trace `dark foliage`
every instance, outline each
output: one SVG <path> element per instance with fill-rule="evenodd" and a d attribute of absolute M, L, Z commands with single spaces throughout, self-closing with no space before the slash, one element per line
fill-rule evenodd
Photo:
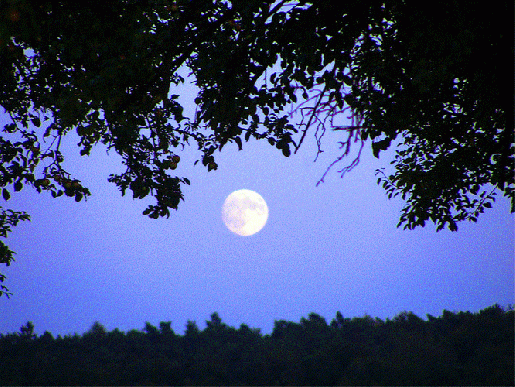
<path fill-rule="evenodd" d="M 147 323 L 143 331 L 134 330 L 124 333 L 116 329 L 109 332 L 98 322 L 85 334 L 54 338 L 49 331 L 37 337 L 30 322 L 17 333 L 0 335 L 0 385 L 367 385 L 512 385 L 514 378 L 514 311 L 495 305 L 477 313 L 444 311 L 440 317 L 429 316 L 424 320 L 410 312 L 402 312 L 392 319 L 383 320 L 367 316 L 356 318 L 344 318 L 340 313 L 328 324 L 325 319 L 313 313 L 299 322 L 276 321 L 271 335 L 262 335 L 259 330 L 242 325 L 237 329 L 227 326 L 215 312 L 203 332 L 190 320 L 184 335 L 178 335 L 171 328 L 171 322 L 161 322 L 159 328 Z"/>
<path fill-rule="evenodd" d="M 287 157 L 298 150 L 308 132 L 316 136 L 319 146 L 327 130 L 339 130 L 341 152 L 332 166 L 351 157 L 351 161 L 339 171 L 342 175 L 356 166 L 366 140 L 370 140 L 374 156 L 391 147 L 396 150 L 392 171 L 378 170 L 378 181 L 390 197 L 401 196 L 406 202 L 397 225 L 412 229 L 432 221 L 439 229 L 457 230 L 458 221 L 474 220 L 492 204 L 498 190 L 515 203 L 513 116 L 513 33 L 513 4 L 505 0 L 488 7 L 478 0 L 406 1 L 402 0 L 318 1 L 135 0 L 61 1 L 3 0 L 0 5 L 0 105 L 7 118 L 0 139 L 0 187 L 4 200 L 25 187 L 80 201 L 91 195 L 89 189 L 62 167 L 61 139 L 73 130 L 79 137 L 80 155 L 88 155 L 99 142 L 120 155 L 127 170 L 108 178 L 125 194 L 130 191 L 135 199 L 152 196 L 156 201 L 143 211 L 149 218 L 168 217 L 183 199 L 181 185 L 190 183 L 187 178 L 175 175 L 181 152 L 188 144 L 199 150 L 198 160 L 210 171 L 218 169 L 214 153 L 230 142 L 242 149 L 245 140 L 265 140 Z M 192 102 L 198 108 L 192 118 L 184 116 L 176 86 L 190 80 L 201 90 Z M 11 262 L 13 252 L 2 243 L 0 247 L 0 262 Z M 28 220 L 26 213 L 11 212 L 10 219 Z M 179 69 L 190 69 L 189 80 L 184 79 Z M 0 217 L 0 228 L 7 223 Z M 357 148 L 358 157 L 350 156 Z"/>

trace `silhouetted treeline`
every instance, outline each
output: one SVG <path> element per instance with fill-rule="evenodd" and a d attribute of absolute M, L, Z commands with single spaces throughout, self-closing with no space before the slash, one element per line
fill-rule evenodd
<path fill-rule="evenodd" d="M 514 310 L 494 305 L 477 313 L 444 311 L 440 317 L 427 316 L 425 321 L 411 312 L 402 312 L 392 319 L 383 320 L 369 316 L 344 318 L 339 311 L 329 325 L 325 319 L 313 313 L 297 322 L 276 321 L 271 335 L 262 335 L 259 330 L 242 325 L 237 329 L 223 323 L 216 312 L 202 331 L 190 320 L 183 335 L 175 334 L 169 322 L 161 322 L 158 328 L 148 323 L 142 331 L 132 330 L 126 333 L 116 329 L 109 332 L 97 321 L 87 333 L 54 337 L 49 331 L 39 336 L 34 333 L 34 325 L 29 322 L 16 333 L 0 335 L 0 385 L 272 385 L 514 385 Z"/>

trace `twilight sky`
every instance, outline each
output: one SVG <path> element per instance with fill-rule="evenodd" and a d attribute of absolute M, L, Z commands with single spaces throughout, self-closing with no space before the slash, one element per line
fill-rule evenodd
<path fill-rule="evenodd" d="M 494 207 L 478 218 L 478 223 L 460 223 L 458 232 L 442 231 L 437 234 L 433 225 L 412 231 L 396 229 L 402 203 L 400 199 L 388 200 L 382 188 L 376 184 L 375 169 L 389 164 L 388 153 L 376 160 L 367 145 L 358 167 L 341 179 L 335 167 L 320 186 L 314 187 L 326 168 L 338 155 L 336 132 L 328 135 L 323 145 L 325 151 L 314 164 L 316 142 L 310 136 L 299 153 L 288 158 L 267 143 L 248 142 L 240 152 L 235 144 L 228 144 L 218 156 L 219 170 L 208 172 L 202 165 L 192 166 L 198 155 L 192 147 L 182 152 L 177 175 L 189 178 L 193 185 L 184 188 L 185 200 L 169 219 L 152 220 L 140 213 L 152 199 L 133 200 L 131 195 L 122 198 L 118 189 L 107 181 L 108 174 L 122 170 L 119 157 L 98 146 L 89 157 L 79 157 L 74 136 L 65 137 L 63 147 L 67 168 L 93 192 L 87 202 L 75 203 L 73 198 L 53 198 L 26 188 L 14 195 L 3 207 L 28 211 L 33 221 L 20 223 L 6 241 L 17 254 L 16 261 L 9 267 L 1 266 L 0 271 L 7 275 L 7 285 L 14 294 L 10 299 L 0 298 L 0 333 L 15 332 L 29 320 L 34 322 L 36 333 L 70 334 L 86 332 L 96 320 L 111 329 L 142 329 L 147 321 L 155 325 L 162 321 L 171 321 L 175 332 L 183 334 L 187 320 L 194 320 L 203 328 L 211 313 L 217 311 L 224 322 L 237 328 L 242 322 L 270 334 L 274 320 L 298 321 L 313 311 L 330 321 L 339 309 L 345 317 L 369 315 L 389 319 L 405 309 L 425 318 L 427 313 L 438 316 L 443 309 L 476 311 L 496 303 L 506 306 L 514 303 L 514 216 L 509 213 L 509 202 L 499 195 Z M 221 207 L 227 195 L 244 187 L 258 192 L 268 203 L 269 217 L 266 226 L 254 236 L 242 237 L 230 232 L 221 221 Z"/>

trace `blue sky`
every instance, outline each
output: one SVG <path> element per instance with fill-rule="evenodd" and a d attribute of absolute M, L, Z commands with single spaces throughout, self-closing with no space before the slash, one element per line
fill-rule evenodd
<path fill-rule="evenodd" d="M 63 146 L 67 168 L 91 190 L 93 196 L 86 202 L 76 203 L 70 198 L 54 198 L 25 189 L 2 205 L 31 213 L 32 221 L 17 226 L 7 241 L 17 255 L 12 267 L 0 269 L 8 276 L 7 284 L 14 294 L 10 299 L 0 297 L 0 333 L 15 332 L 29 320 L 34 322 L 37 333 L 49 331 L 56 335 L 83 333 L 97 320 L 110 329 L 142 329 L 147 321 L 155 325 L 162 321 L 171 321 L 174 331 L 183 334 L 187 320 L 195 320 L 201 328 L 215 310 L 224 322 L 236 327 L 243 323 L 270 333 L 275 319 L 296 321 L 313 311 L 330 321 L 340 310 L 345 317 L 369 315 L 382 318 L 392 317 L 406 309 L 423 317 L 427 314 L 440 315 L 443 309 L 476 311 L 496 303 L 506 306 L 514 303 L 514 217 L 509 212 L 509 203 L 499 195 L 495 206 L 480 217 L 478 223 L 462 223 L 455 234 L 446 230 L 437 233 L 432 225 L 412 231 L 396 229 L 402 200 L 388 200 L 382 188 L 376 184 L 375 169 L 388 164 L 388 154 L 377 161 L 366 146 L 359 166 L 341 180 L 336 169 L 329 173 L 324 184 L 316 185 L 326 168 L 338 155 L 338 132 L 328 134 L 321 157 L 314 163 L 316 151 L 314 138 L 309 137 L 299 153 L 288 158 L 266 143 L 248 142 L 240 152 L 235 144 L 226 146 L 218 156 L 219 170 L 208 172 L 202 165 L 192 166 L 198 155 L 192 147 L 182 152 L 177 175 L 189 178 L 192 184 L 184 189 L 185 200 L 169 219 L 152 220 L 140 214 L 151 200 L 133 200 L 130 195 L 122 198 L 116 187 L 107 182 L 108 175 L 121 170 L 120 159 L 98 147 L 90 157 L 79 157 L 74 136 L 66 137 Z M 230 192 L 243 188 L 255 190 L 267 201 L 270 218 L 262 231 L 250 237 L 240 237 L 227 230 L 221 219 L 221 205 Z"/>

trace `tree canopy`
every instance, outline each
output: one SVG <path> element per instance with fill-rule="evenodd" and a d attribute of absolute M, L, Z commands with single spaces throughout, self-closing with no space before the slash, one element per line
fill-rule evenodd
<path fill-rule="evenodd" d="M 0 334 L 0 374 L 3 385 L 311 385 L 381 385 L 385 386 L 398 385 L 428 386 L 435 385 L 513 385 L 514 369 L 514 310 L 494 305 L 476 313 L 443 311 L 441 317 L 427 316 L 427 321 L 408 311 L 401 312 L 392 319 L 383 320 L 366 315 L 362 317 L 344 317 L 340 311 L 329 323 L 322 316 L 312 313 L 296 322 L 276 319 L 271 335 L 262 335 L 260 330 L 243 324 L 238 329 L 224 324 L 217 313 L 213 313 L 205 329 L 200 330 L 194 321 L 189 321 L 183 336 L 174 332 L 169 321 L 160 323 L 158 328 L 147 322 L 144 329 L 122 332 L 117 328 L 109 332 L 100 322 L 95 322 L 88 331 L 81 335 L 54 336 L 48 331 L 38 337 L 31 322 L 21 327 L 19 333 Z"/>
<path fill-rule="evenodd" d="M 126 171 L 108 177 L 125 195 L 129 190 L 135 198 L 154 197 L 156 202 L 143 211 L 151 218 L 169 216 L 183 198 L 181 186 L 191 181 L 175 174 L 181 152 L 189 145 L 200 151 L 198 159 L 209 171 L 218 169 L 214 152 L 233 142 L 241 149 L 249 139 L 266 140 L 286 157 L 300 149 L 307 134 L 315 136 L 320 144 L 327 130 L 341 132 L 340 151 L 328 170 L 339 163 L 342 176 L 356 166 L 362 149 L 369 144 L 375 157 L 388 148 L 394 148 L 393 172 L 378 170 L 378 181 L 390 197 L 400 196 L 405 200 L 398 226 L 412 229 L 431 221 L 440 229 L 457 230 L 457 223 L 464 220 L 476 221 L 480 213 L 492 206 L 497 189 L 511 200 L 511 211 L 515 211 L 514 150 L 512 110 L 512 8 L 507 0 L 488 8 L 478 1 L 459 0 L 428 2 L 362 0 L 347 1 L 107 0 L 93 2 L 8 0 L 0 2 L 0 105 L 6 118 L 0 139 L 0 186 L 4 200 L 27 186 L 50 193 L 53 197 L 68 196 L 80 201 L 92 193 L 62 166 L 61 139 L 73 130 L 80 137 L 79 152 L 85 156 L 100 142 L 122 157 Z M 176 87 L 191 80 L 199 88 L 194 116 L 185 116 Z M 28 219 L 28 214 L 0 208 L 0 236 L 4 237 L 18 221 Z M 13 252 L 0 240 L 0 263 L 11 263 Z"/>

